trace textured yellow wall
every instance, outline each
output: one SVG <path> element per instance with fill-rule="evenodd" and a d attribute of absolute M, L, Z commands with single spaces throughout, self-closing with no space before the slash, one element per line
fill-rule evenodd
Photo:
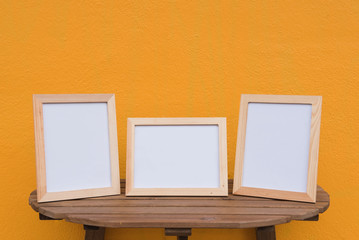
<path fill-rule="evenodd" d="M 32 93 L 116 93 L 121 176 L 125 178 L 126 117 L 227 117 L 229 177 L 233 177 L 236 135 L 240 97 L 241 93 L 323 95 L 323 104 L 318 183 L 331 194 L 331 206 L 318 222 L 294 222 L 276 227 L 278 239 L 356 239 L 359 235 L 359 156 L 358 152 L 359 132 L 358 116 L 359 108 L 359 1 L 311 1 L 229 1 L 43 1 L 21 1 L 5 0 L 0 2 L 0 171 L 1 180 L 0 239 L 82 239 L 84 235 L 82 226 L 62 221 L 38 221 L 38 215 L 27 205 L 29 193 L 36 187 L 32 105 Z M 162 229 L 108 229 L 105 239 L 174 239 L 174 237 L 164 237 Z M 254 230 L 201 230 L 194 230 L 192 240 L 209 239 L 251 239 L 255 237 Z"/>

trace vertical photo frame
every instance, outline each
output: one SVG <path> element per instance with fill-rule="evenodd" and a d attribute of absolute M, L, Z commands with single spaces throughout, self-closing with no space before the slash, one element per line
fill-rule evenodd
<path fill-rule="evenodd" d="M 309 202 L 316 202 L 317 176 L 322 96 L 266 95 L 245 94 L 241 98 L 238 128 L 234 179 L 233 194 L 273 198 Z"/>
<path fill-rule="evenodd" d="M 116 117 L 115 98 L 114 94 L 38 94 L 33 96 L 34 121 L 37 180 L 37 192 L 38 202 L 42 202 L 100 196 L 120 194 L 120 184 Z"/>

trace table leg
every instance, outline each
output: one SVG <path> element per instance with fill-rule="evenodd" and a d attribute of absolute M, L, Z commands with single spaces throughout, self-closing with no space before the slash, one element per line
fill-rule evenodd
<path fill-rule="evenodd" d="M 105 232 L 105 228 L 103 227 L 98 227 L 94 226 L 84 225 L 84 230 L 86 231 L 85 236 L 85 240 L 104 240 Z"/>
<path fill-rule="evenodd" d="M 269 226 L 265 227 L 260 227 L 256 228 L 256 239 L 259 240 L 276 240 L 275 227 L 276 226 Z"/>
<path fill-rule="evenodd" d="M 191 234 L 191 228 L 165 228 L 165 235 L 168 236 L 177 236 L 177 240 L 188 240 L 188 236 L 192 235 Z"/>
<path fill-rule="evenodd" d="M 188 240 L 188 236 L 177 236 L 177 240 Z"/>

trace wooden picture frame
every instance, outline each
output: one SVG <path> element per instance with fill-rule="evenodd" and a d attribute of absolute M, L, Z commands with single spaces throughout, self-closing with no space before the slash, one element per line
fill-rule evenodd
<path fill-rule="evenodd" d="M 128 118 L 127 131 L 127 152 L 126 183 L 126 196 L 227 196 L 228 194 L 226 121 L 226 118 Z M 195 141 L 193 145 L 187 142 L 184 138 Z M 193 159 L 194 154 L 199 154 L 200 157 Z M 204 179 L 208 180 L 205 184 L 199 182 Z M 175 164 L 178 168 L 172 171 Z M 173 148 L 176 154 L 172 156 Z M 188 157 L 178 157 L 177 154 Z M 192 162 L 186 162 L 190 158 Z M 204 161 L 207 165 L 201 165 Z M 209 150 L 208 146 L 213 146 Z M 135 170 L 135 160 L 137 168 Z M 201 180 L 196 180 L 202 176 Z M 194 177 L 195 174 L 198 178 Z"/>
<path fill-rule="evenodd" d="M 38 94 L 33 96 L 36 159 L 37 181 L 37 192 L 38 202 L 43 202 L 120 194 L 120 184 L 118 152 L 115 99 L 114 94 Z M 86 178 L 91 180 L 82 180 Z"/>
<path fill-rule="evenodd" d="M 316 197 L 319 143 L 322 97 L 318 96 L 267 95 L 246 94 L 241 96 L 235 164 L 233 194 L 263 197 L 308 202 L 316 202 Z M 294 156 L 281 159 L 283 156 L 287 156 L 291 154 L 290 149 L 294 149 L 300 153 Z M 249 115 L 249 106 L 251 106 L 251 123 L 247 122 Z M 288 187 L 292 180 L 295 184 L 291 184 L 295 190 Z M 267 149 L 264 143 L 275 147 Z M 288 178 L 287 183 L 281 183 L 284 178 Z M 296 163 L 288 163 L 294 159 L 298 159 Z M 266 121 L 272 121 L 273 118 L 273 123 L 266 125 Z M 251 135 L 246 136 L 248 128 L 251 133 Z M 281 123 L 281 119 L 285 118 L 289 118 Z M 298 164 L 298 168 L 294 169 L 294 164 Z M 297 129 L 291 131 L 294 125 Z M 268 129 L 268 135 L 266 132 L 263 128 Z M 271 130 L 267 126 L 274 126 Z M 272 180 L 274 188 L 270 185 Z M 273 151 L 273 157 L 269 152 Z M 288 144 L 288 148 L 283 146 Z M 296 117 L 292 114 L 297 113 Z M 285 134 L 285 138 L 281 139 Z"/>

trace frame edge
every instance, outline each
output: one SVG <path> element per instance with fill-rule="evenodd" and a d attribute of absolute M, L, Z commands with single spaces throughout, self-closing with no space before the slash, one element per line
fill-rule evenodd
<path fill-rule="evenodd" d="M 317 178 L 317 174 L 319 154 L 320 123 L 321 118 L 322 96 L 283 95 L 268 95 L 246 94 L 242 94 L 241 97 L 240 110 L 237 135 L 236 155 L 235 162 L 235 167 L 233 189 L 233 194 L 238 195 L 255 196 L 273 198 L 309 202 L 316 202 Z M 308 156 L 308 167 L 307 188 L 307 192 L 298 199 L 294 199 L 289 197 L 282 197 L 282 192 L 290 193 L 290 191 L 273 190 L 267 189 L 245 187 L 241 186 L 241 180 L 243 173 L 244 154 L 240 151 L 244 151 L 245 141 L 245 129 L 247 116 L 243 116 L 247 115 L 248 103 L 251 102 L 285 103 L 293 104 L 297 103 L 302 104 L 312 104 L 312 116 L 310 140 L 310 156 Z M 253 189 L 264 191 L 269 190 L 271 194 L 267 195 L 267 194 L 250 193 Z M 263 99 L 267 99 L 270 98 L 274 98 L 268 101 Z M 242 143 L 238 141 L 242 139 Z M 283 98 L 285 100 L 279 100 Z M 292 192 L 297 194 L 298 192 Z M 315 118 L 313 122 L 313 117 Z"/>
<path fill-rule="evenodd" d="M 227 141 L 226 122 L 226 118 L 213 118 L 210 117 L 206 118 L 127 118 L 127 143 L 126 176 L 126 196 L 197 196 L 228 196 L 228 179 L 227 156 Z M 134 147 L 134 130 L 136 125 L 202 125 L 218 125 L 219 129 L 219 135 L 220 163 L 220 184 L 218 188 L 214 189 L 208 189 L 210 193 L 193 193 L 191 192 L 200 190 L 206 191 L 206 188 L 188 188 L 184 189 L 168 188 L 169 189 L 161 188 L 165 190 L 158 190 L 162 193 L 151 193 L 151 188 L 133 188 L 133 173 L 134 169 L 133 167 L 134 161 L 133 157 Z M 183 191 L 188 190 L 188 192 L 182 193 L 178 193 L 179 190 Z M 201 120 L 208 120 L 204 122 L 206 123 L 196 122 Z M 154 123 L 148 123 L 148 120 L 152 121 Z M 161 191 L 168 191 L 168 193 L 164 193 Z M 174 121 L 174 124 L 169 122 Z"/>

